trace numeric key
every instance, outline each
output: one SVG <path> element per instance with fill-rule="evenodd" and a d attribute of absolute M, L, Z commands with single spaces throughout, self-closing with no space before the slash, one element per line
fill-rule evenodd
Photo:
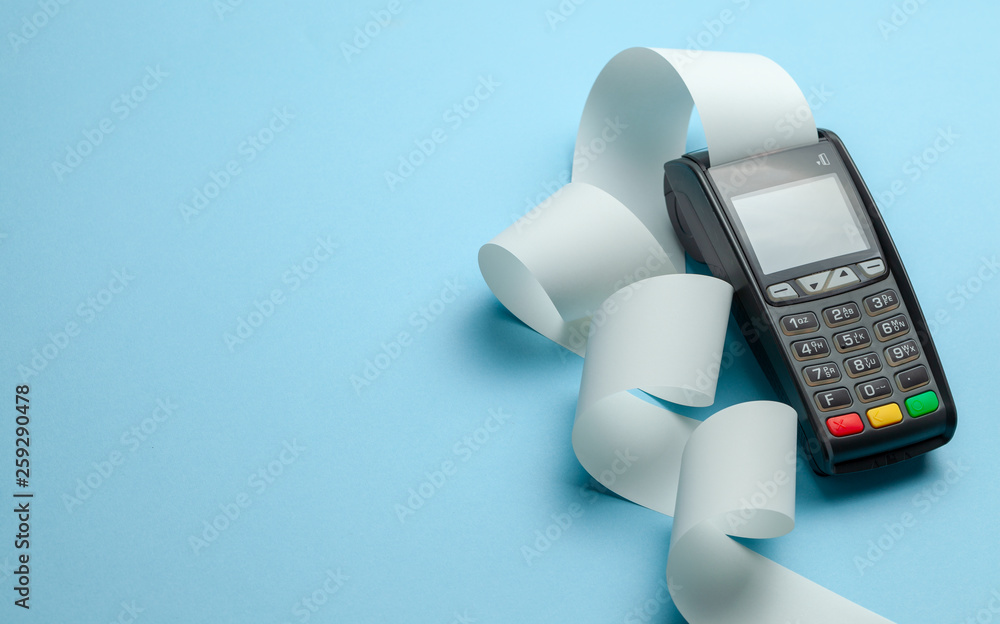
<path fill-rule="evenodd" d="M 899 307 L 900 303 L 898 296 L 893 290 L 887 290 L 866 298 L 863 302 L 866 310 L 870 316 L 877 316 L 895 309 Z"/>
<path fill-rule="evenodd" d="M 887 378 L 884 377 L 864 382 L 855 386 L 855 391 L 858 397 L 861 401 L 866 403 L 890 396 L 893 392 L 892 386 Z"/>
<path fill-rule="evenodd" d="M 836 327 L 851 323 L 861 318 L 861 313 L 857 304 L 851 302 L 823 310 L 823 314 L 824 320 L 829 327 Z"/>
<path fill-rule="evenodd" d="M 834 362 L 828 362 L 805 367 L 802 372 L 807 384 L 811 386 L 817 386 L 836 382 L 841 379 L 841 374 L 839 369 Z"/>
<path fill-rule="evenodd" d="M 780 319 L 780 325 L 783 332 L 787 335 L 793 335 L 812 332 L 819 329 L 819 323 L 815 314 L 810 312 L 803 313 L 785 316 Z"/>
<path fill-rule="evenodd" d="M 884 352 L 886 359 L 890 366 L 897 366 L 915 359 L 919 356 L 919 351 L 916 342 L 911 339 L 903 342 L 886 348 Z"/>
<path fill-rule="evenodd" d="M 876 323 L 874 327 L 878 339 L 883 342 L 887 341 L 894 337 L 904 335 L 909 332 L 910 328 L 907 318 L 902 314 L 900 314 Z"/>
<path fill-rule="evenodd" d="M 864 376 L 879 371 L 882 367 L 881 362 L 876 353 L 868 353 L 844 360 L 844 365 L 848 375 L 853 378 Z"/>
<path fill-rule="evenodd" d="M 808 360 L 826 356 L 830 354 L 830 347 L 825 338 L 819 337 L 813 339 L 798 341 L 791 344 L 794 357 L 800 361 Z"/>
<path fill-rule="evenodd" d="M 871 336 L 867 328 L 860 327 L 855 329 L 837 334 L 833 337 L 836 343 L 837 350 L 843 353 L 854 351 L 869 346 L 872 342 Z"/>

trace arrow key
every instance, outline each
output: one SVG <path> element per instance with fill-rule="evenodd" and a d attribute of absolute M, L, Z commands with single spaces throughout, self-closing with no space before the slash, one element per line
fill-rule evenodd
<path fill-rule="evenodd" d="M 842 267 L 833 270 L 831 277 L 827 286 L 827 289 L 831 289 L 843 287 L 860 281 L 860 279 L 852 269 L 847 267 Z"/>
<path fill-rule="evenodd" d="M 797 281 L 807 295 L 815 294 L 823 291 L 826 285 L 828 277 L 830 276 L 831 271 L 823 271 L 798 279 Z"/>

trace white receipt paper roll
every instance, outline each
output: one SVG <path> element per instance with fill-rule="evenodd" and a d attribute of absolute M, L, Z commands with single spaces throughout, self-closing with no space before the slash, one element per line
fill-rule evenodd
<path fill-rule="evenodd" d="M 673 516 L 682 452 L 698 421 L 674 413 L 627 393 L 636 387 L 662 399 L 688 405 L 703 406 L 712 405 L 733 288 L 721 280 L 695 275 L 678 274 L 651 278 L 623 288 L 608 299 L 603 323 L 596 319 L 584 366 L 572 443 L 580 463 L 601 483 L 629 500 Z M 712 379 L 710 388 L 699 386 L 699 371 L 702 379 Z M 622 455 L 638 460 L 629 459 L 627 469 L 622 469 Z"/>
<path fill-rule="evenodd" d="M 587 100 L 576 143 L 572 182 L 480 249 L 479 264 L 487 284 L 505 306 L 531 328 L 586 358 L 572 437 L 573 449 L 584 468 L 608 489 L 643 506 L 674 517 L 667 568 L 668 588 L 678 609 L 690 623 L 885 623 L 889 621 L 782 567 L 729 538 L 775 538 L 793 529 L 796 462 L 796 414 L 789 406 L 765 400 L 729 406 L 701 422 L 631 394 L 636 388 L 671 403 L 699 407 L 713 404 L 733 290 L 729 284 L 715 278 L 683 274 L 684 256 L 671 228 L 663 200 L 662 164 L 683 154 L 691 106 L 698 106 L 713 165 L 783 148 L 815 143 L 818 135 L 807 104 L 793 80 L 776 64 L 761 55 L 631 48 L 613 58 L 598 77 Z M 794 128 L 779 123 L 790 114 L 806 120 Z"/>

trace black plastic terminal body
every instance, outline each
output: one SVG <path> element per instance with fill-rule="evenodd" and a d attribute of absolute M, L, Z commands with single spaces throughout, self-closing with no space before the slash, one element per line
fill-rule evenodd
<path fill-rule="evenodd" d="M 725 207 L 724 195 L 710 176 L 708 154 L 705 150 L 690 153 L 665 164 L 664 187 L 666 203 L 672 224 L 685 250 L 695 261 L 707 264 L 713 276 L 729 282 L 735 290 L 734 318 L 779 398 L 792 406 L 799 416 L 800 440 L 816 473 L 823 475 L 851 473 L 896 463 L 939 447 L 950 440 L 957 426 L 957 411 L 925 319 L 894 243 L 869 191 L 840 139 L 831 131 L 819 130 L 819 147 L 832 148 L 840 158 L 869 221 L 867 225 L 877 241 L 877 253 L 884 259 L 887 270 L 880 282 L 870 281 L 826 295 L 806 297 L 792 305 L 770 301 L 738 232 L 738 228 Z M 831 434 L 825 420 L 834 414 L 818 410 L 813 398 L 817 388 L 805 384 L 800 373 L 803 363 L 792 358 L 789 347 L 790 338 L 782 334 L 778 320 L 792 312 L 814 311 L 819 316 L 823 308 L 843 302 L 846 294 L 857 300 L 885 286 L 895 289 L 913 326 L 907 337 L 917 339 L 921 348 L 919 363 L 929 368 L 930 382 L 919 390 L 933 389 L 939 398 L 940 408 L 919 418 L 910 418 L 903 409 L 905 425 L 874 428 L 867 423 L 863 434 L 838 437 Z M 852 411 L 864 415 L 867 406 L 855 399 Z M 902 405 L 901 394 L 893 383 L 894 398 Z M 844 377 L 843 384 L 853 389 L 855 380 Z M 883 345 L 873 338 L 872 348 L 880 352 Z"/>

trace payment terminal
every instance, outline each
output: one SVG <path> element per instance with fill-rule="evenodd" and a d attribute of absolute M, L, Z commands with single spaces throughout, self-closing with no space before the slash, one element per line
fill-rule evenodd
<path fill-rule="evenodd" d="M 737 294 L 734 313 L 742 331 L 776 391 L 797 410 L 804 444 L 816 472 L 830 475 L 870 469 L 905 460 L 945 444 L 954 434 L 957 418 L 954 402 L 924 317 L 901 260 L 868 189 L 838 136 L 821 129 L 818 143 L 764 154 L 711 167 L 706 150 L 690 153 L 665 164 L 664 188 L 669 216 L 683 247 L 694 260 L 706 263 L 713 275 L 732 284 Z"/>

